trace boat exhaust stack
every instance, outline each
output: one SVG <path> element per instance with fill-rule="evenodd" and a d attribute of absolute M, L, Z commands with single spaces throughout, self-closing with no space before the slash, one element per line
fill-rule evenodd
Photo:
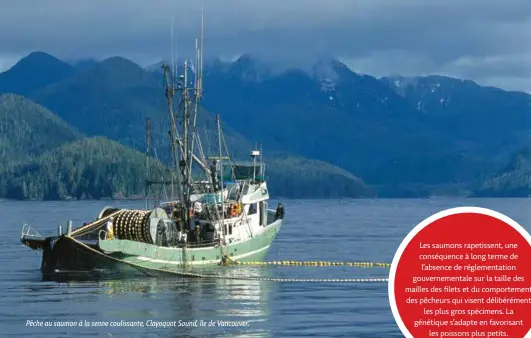
<path fill-rule="evenodd" d="M 256 179 L 256 159 L 259 155 L 260 157 L 260 152 L 257 150 L 253 150 L 250 155 L 253 159 L 253 181 L 257 180 Z"/>

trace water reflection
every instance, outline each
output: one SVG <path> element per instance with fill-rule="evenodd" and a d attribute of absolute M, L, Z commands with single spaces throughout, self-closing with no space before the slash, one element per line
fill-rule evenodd
<path fill-rule="evenodd" d="M 193 335 L 205 336 L 211 334 L 216 336 L 245 337 L 256 335 L 262 337 L 269 335 L 265 325 L 270 314 L 269 303 L 269 294 L 279 288 L 277 284 L 265 281 L 222 279 L 195 279 L 174 277 L 170 278 L 161 278 L 141 277 L 143 278 L 88 281 L 69 281 L 68 285 L 74 289 L 84 288 L 91 285 L 92 295 L 99 295 L 98 302 L 103 304 L 93 318 L 104 321 L 119 321 L 123 319 L 130 321 L 145 321 L 166 322 L 197 323 L 198 326 L 184 326 L 151 328 L 129 328 L 135 335 L 140 330 L 147 333 L 155 330 L 165 335 L 169 333 L 179 336 Z M 221 276 L 232 276 L 273 277 L 270 269 L 251 267 L 218 268 L 217 273 Z M 248 321 L 248 327 L 220 326 L 218 321 Z M 200 326 L 200 320 L 207 325 Z M 149 299 L 148 303 L 139 299 Z M 213 321 L 214 326 L 208 326 Z"/>

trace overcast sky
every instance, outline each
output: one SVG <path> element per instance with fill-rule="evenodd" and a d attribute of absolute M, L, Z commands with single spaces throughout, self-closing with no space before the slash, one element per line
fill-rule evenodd
<path fill-rule="evenodd" d="M 510 89 L 531 91 L 531 0 L 238 0 L 205 0 L 205 53 L 211 57 L 215 55 L 232 58 L 244 52 L 254 54 L 264 59 L 274 58 L 288 65 L 306 65 L 321 57 L 334 56 L 344 61 L 355 71 L 378 76 L 393 74 L 412 75 L 441 74 L 475 80 L 480 83 Z M 186 46 L 193 46 L 194 40 L 200 33 L 201 0 L 0 0 L 0 69 L 7 69 L 21 57 L 35 50 L 44 51 L 63 59 L 100 58 L 116 55 L 128 57 L 144 66 L 169 57 L 171 23 L 174 16 L 178 53 Z"/>

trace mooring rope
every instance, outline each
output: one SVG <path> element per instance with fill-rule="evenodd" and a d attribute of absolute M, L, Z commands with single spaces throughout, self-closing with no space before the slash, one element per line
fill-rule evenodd
<path fill-rule="evenodd" d="M 146 267 L 142 265 L 122 260 L 103 253 L 81 242 L 70 236 L 65 236 L 63 237 L 73 241 L 77 244 L 94 253 L 114 261 L 129 265 L 144 272 L 143 270 L 165 273 L 183 277 L 206 279 L 215 279 L 238 280 L 260 281 L 281 282 L 306 282 L 329 283 L 379 283 L 388 282 L 388 278 L 340 278 L 342 279 L 334 278 L 280 278 L 264 277 L 242 276 L 229 276 L 208 274 L 204 274 L 155 268 L 150 267 Z"/>

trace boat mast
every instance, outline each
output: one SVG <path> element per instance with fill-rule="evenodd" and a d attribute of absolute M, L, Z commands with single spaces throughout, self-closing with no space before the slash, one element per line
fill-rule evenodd
<path fill-rule="evenodd" d="M 171 51 L 172 73 L 172 85 L 175 85 L 177 68 L 176 63 L 176 56 L 177 52 L 176 49 L 177 49 L 174 32 L 175 28 L 175 16 L 172 16 L 171 37 Z M 170 182 L 171 180 L 171 194 L 170 201 L 174 201 L 175 197 L 174 188 L 174 175 L 175 174 L 171 173 Z M 172 157 L 173 155 L 176 159 L 176 155 L 173 150 L 172 152 Z M 172 141 L 172 150 L 174 146 L 173 143 L 173 139 Z"/>
<path fill-rule="evenodd" d="M 194 110 L 192 130 L 192 139 L 190 147 L 189 159 L 194 156 L 194 147 L 197 135 L 197 118 L 199 111 L 200 102 L 202 97 L 202 85 L 203 63 L 203 50 L 204 28 L 204 4 L 202 0 L 201 15 L 201 44 L 198 48 L 198 42 L 196 38 L 195 50 L 196 62 L 195 72 L 194 95 Z M 188 169 L 188 176 L 191 177 L 192 175 L 192 168 L 191 163 Z M 202 166 L 203 170 L 207 167 Z M 207 174 L 209 173 L 205 171 Z"/>
<path fill-rule="evenodd" d="M 181 153 L 183 162 L 180 166 L 188 166 L 188 162 L 187 159 L 189 150 L 188 146 L 189 144 L 188 140 L 189 136 L 189 132 L 188 128 L 189 124 L 189 95 L 188 89 L 189 91 L 188 84 L 188 62 L 186 59 L 184 62 L 184 77 L 183 81 L 184 83 L 182 95 L 183 113 L 183 147 L 184 151 Z M 187 178 L 185 175 L 185 181 Z"/>
<path fill-rule="evenodd" d="M 192 163 L 196 162 L 208 175 L 210 171 L 206 165 L 193 152 L 197 130 L 197 117 L 199 109 L 199 105 L 202 94 L 202 73 L 203 47 L 204 25 L 203 4 L 202 2 L 201 31 L 201 49 L 196 39 L 196 67 L 195 72 L 194 87 L 190 89 L 189 72 L 189 67 L 193 65 L 186 60 L 185 61 L 182 75 L 176 75 L 176 70 L 175 61 L 171 60 L 173 64 L 172 71 L 168 65 L 163 65 L 164 72 L 166 80 L 166 97 L 170 116 L 171 128 L 170 135 L 172 152 L 176 171 L 176 176 L 177 194 L 181 208 L 182 213 L 181 218 L 184 224 L 189 224 L 191 216 L 189 212 L 191 205 L 192 170 Z M 180 99 L 177 111 L 173 111 L 173 99 L 176 93 L 176 88 L 180 93 Z M 182 139 L 177 128 L 177 120 L 182 127 Z M 173 23 L 172 21 L 172 60 L 173 58 Z M 189 92 L 193 89 L 193 95 Z M 176 153 L 180 150 L 180 156 Z M 193 121 L 192 126 L 190 126 L 192 119 Z"/>
<path fill-rule="evenodd" d="M 187 115 L 188 123 L 183 119 L 182 123 L 185 128 L 185 134 L 182 140 L 180 137 L 176 141 L 181 148 L 181 152 L 184 153 L 183 157 L 183 161 L 180 166 L 186 165 L 189 171 L 183 171 L 183 177 L 187 177 L 191 178 L 191 167 L 192 161 L 199 165 L 202 170 L 208 175 L 210 171 L 207 165 L 198 157 L 193 153 L 193 149 L 196 135 L 197 115 L 199 108 L 199 103 L 202 96 L 203 53 L 204 21 L 204 1 L 202 1 L 201 12 L 201 46 L 199 50 L 196 40 L 196 53 L 197 65 L 196 69 L 199 69 L 199 72 L 196 71 L 194 84 L 195 88 L 194 95 L 195 107 L 194 120 L 191 133 L 189 132 L 190 116 L 189 111 L 191 102 L 189 92 L 187 71 L 188 73 L 188 62 L 185 60 L 183 75 L 179 75 L 179 79 L 183 81 L 178 84 L 178 89 L 182 91 L 181 100 L 180 104 L 185 116 Z M 173 29 L 174 22 L 172 20 L 172 57 L 173 79 L 175 84 L 177 78 L 176 74 L 177 70 L 174 53 L 173 44 L 174 40 Z M 191 142 L 189 141 L 190 135 L 192 133 L 192 138 Z M 188 147 L 191 150 L 187 151 Z"/>
<path fill-rule="evenodd" d="M 193 155 L 190 150 L 190 133 L 189 129 L 190 121 L 190 103 L 188 72 L 189 65 L 187 60 L 184 61 L 183 75 L 179 75 L 179 81 L 176 81 L 176 69 L 173 44 L 173 20 L 172 23 L 172 69 L 167 65 L 163 66 L 166 82 L 166 96 L 170 116 L 171 128 L 170 134 L 172 153 L 175 164 L 177 189 L 177 193 L 180 206 L 181 218 L 180 227 L 182 232 L 184 224 L 188 225 L 190 221 L 190 217 L 189 210 L 191 206 L 190 199 L 191 173 L 191 159 Z M 176 114 L 173 109 L 173 99 L 176 93 L 175 86 L 177 82 L 177 88 L 180 92 L 180 99 L 178 113 L 180 109 L 182 114 Z M 180 122 L 183 126 L 183 136 L 181 140 L 177 127 L 177 119 L 182 118 Z M 180 151 L 180 157 L 177 152 L 178 148 Z"/>
<path fill-rule="evenodd" d="M 174 34 L 174 26 L 175 18 L 173 15 L 172 20 L 171 39 L 171 55 L 172 61 L 171 59 L 172 64 L 173 76 L 173 85 L 175 82 L 177 70 L 176 61 L 176 53 L 177 55 L 176 48 L 176 44 Z"/>
<path fill-rule="evenodd" d="M 175 94 L 174 78 L 170 85 L 170 67 L 167 65 L 163 65 L 162 68 L 163 68 L 166 81 L 166 97 L 170 118 L 170 122 L 171 126 L 169 134 L 171 143 L 171 147 L 172 155 L 174 162 L 175 166 L 177 189 L 177 193 L 179 200 L 181 203 L 185 202 L 183 188 L 183 179 L 181 173 L 181 168 L 178 154 L 177 153 L 177 149 L 180 145 L 179 135 L 176 124 L 177 117 L 176 116 L 173 109 L 173 98 Z M 181 216 L 183 220 L 187 219 L 186 217 L 188 214 L 187 209 L 181 208 Z M 181 153 L 183 153 L 183 149 L 181 149 Z"/>
<path fill-rule="evenodd" d="M 149 156 L 151 132 L 151 120 L 150 118 L 146 118 L 146 151 L 145 155 L 146 157 L 146 161 L 145 165 L 146 167 L 145 188 L 145 208 L 147 211 L 148 207 L 148 203 L 149 185 L 150 187 L 149 179 L 150 175 L 149 168 Z"/>

